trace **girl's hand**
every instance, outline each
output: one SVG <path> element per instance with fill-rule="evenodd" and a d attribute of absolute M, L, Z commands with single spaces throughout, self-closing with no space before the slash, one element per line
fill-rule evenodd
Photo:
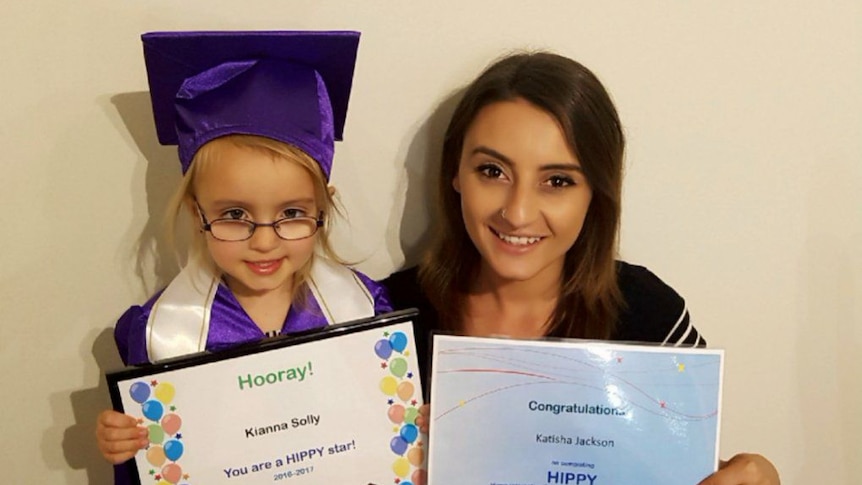
<path fill-rule="evenodd" d="M 419 413 L 417 417 L 415 422 L 418 427 L 420 432 L 427 435 L 429 430 L 430 416 L 430 404 L 424 404 L 420 406 L 418 411 Z"/>
<path fill-rule="evenodd" d="M 113 464 L 117 464 L 127 461 L 148 444 L 148 433 L 146 428 L 139 426 L 137 420 L 132 417 L 113 410 L 105 410 L 98 416 L 95 431 L 98 448 L 105 459 Z"/>
<path fill-rule="evenodd" d="M 781 485 L 778 473 L 774 466 L 765 457 L 755 454 L 737 454 L 727 462 L 721 461 L 718 471 L 701 481 L 699 485 Z"/>

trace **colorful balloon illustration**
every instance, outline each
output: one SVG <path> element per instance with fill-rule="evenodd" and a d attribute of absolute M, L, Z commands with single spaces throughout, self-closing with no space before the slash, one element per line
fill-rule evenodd
<path fill-rule="evenodd" d="M 389 341 L 392 348 L 399 353 L 403 352 L 406 347 L 408 340 L 406 335 L 402 332 L 395 332 L 389 336 Z"/>
<path fill-rule="evenodd" d="M 147 451 L 146 454 L 147 461 L 152 465 L 156 467 L 162 466 L 166 460 L 163 448 L 160 446 L 155 445 L 150 447 Z"/>
<path fill-rule="evenodd" d="M 155 397 L 160 400 L 164 404 L 170 404 L 174 397 L 175 393 L 175 389 L 173 385 L 167 382 L 161 382 L 155 387 L 154 392 Z"/>
<path fill-rule="evenodd" d="M 427 482 L 427 471 L 423 469 L 418 469 L 420 470 L 415 470 L 411 477 L 413 481 L 414 485 L 425 485 Z"/>
<path fill-rule="evenodd" d="M 395 424 L 400 424 L 404 421 L 405 413 L 405 409 L 402 405 L 398 404 L 393 404 L 388 411 L 388 416 L 391 422 Z"/>
<path fill-rule="evenodd" d="M 390 356 L 393 350 L 389 340 L 382 339 L 375 343 L 374 350 L 377 356 L 382 359 L 387 360 Z"/>
<path fill-rule="evenodd" d="M 164 480 L 160 480 L 155 484 L 158 485 L 171 485 L 168 481 Z"/>
<path fill-rule="evenodd" d="M 405 381 L 398 384 L 397 389 L 397 394 L 399 398 L 403 401 L 408 401 L 413 395 L 415 389 L 413 384 L 409 381 Z"/>
<path fill-rule="evenodd" d="M 159 424 L 152 424 L 148 426 L 148 436 L 150 443 L 157 444 L 161 444 L 164 440 L 164 432 L 162 428 Z"/>
<path fill-rule="evenodd" d="M 171 484 L 175 484 L 179 482 L 182 477 L 182 470 L 180 466 L 174 463 L 168 465 L 161 469 L 161 474 L 164 480 L 168 481 Z"/>
<path fill-rule="evenodd" d="M 164 451 L 167 458 L 172 461 L 177 461 L 182 455 L 184 450 L 182 442 L 175 440 L 168 440 L 164 445 Z"/>
<path fill-rule="evenodd" d="M 408 443 L 404 439 L 399 436 L 393 437 L 390 443 L 390 447 L 393 452 L 398 455 L 403 455 L 406 451 L 408 447 Z M 399 475 L 399 476 L 403 477 L 403 475 Z"/>
<path fill-rule="evenodd" d="M 181 426 L 182 422 L 181 418 L 177 414 L 171 413 L 165 415 L 161 420 L 161 424 L 164 431 L 169 435 L 175 435 L 179 430 Z"/>
<path fill-rule="evenodd" d="M 162 416 L 164 412 L 164 408 L 161 402 L 154 400 L 148 400 L 142 404 L 142 412 L 144 416 L 148 419 L 152 421 L 159 421 Z"/>
<path fill-rule="evenodd" d="M 402 378 L 406 374 L 408 365 L 406 360 L 400 357 L 392 360 L 389 364 L 389 368 L 391 373 L 398 378 Z"/>
<path fill-rule="evenodd" d="M 380 388 L 383 393 L 390 396 L 395 395 L 398 387 L 398 382 L 394 377 L 390 376 L 385 376 L 380 382 Z"/>
<path fill-rule="evenodd" d="M 147 383 L 138 381 L 134 383 L 130 388 L 129 392 L 131 397 L 134 401 L 138 403 L 142 403 L 146 401 L 149 397 L 151 392 L 150 387 Z"/>
<path fill-rule="evenodd" d="M 409 450 L 407 454 L 407 458 L 410 463 L 416 467 L 421 466 L 424 462 L 425 455 L 424 451 L 421 447 L 415 446 Z M 418 482 L 414 474 L 413 478 L 414 482 Z"/>
<path fill-rule="evenodd" d="M 392 466 L 393 471 L 398 477 L 405 478 L 409 472 L 410 467 L 409 462 L 404 457 L 396 459 Z M 405 482 L 401 482 L 402 484 Z"/>
<path fill-rule="evenodd" d="M 415 426 L 415 421 L 419 413 L 417 407 L 411 407 L 406 409 L 404 415 L 403 422 L 407 424 L 414 424 Z"/>
<path fill-rule="evenodd" d="M 401 429 L 399 433 L 400 437 L 408 443 L 413 443 L 418 436 L 418 429 L 415 425 L 409 424 L 405 424 Z"/>

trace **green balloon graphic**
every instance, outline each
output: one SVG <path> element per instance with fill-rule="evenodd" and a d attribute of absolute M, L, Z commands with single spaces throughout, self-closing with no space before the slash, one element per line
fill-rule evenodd
<path fill-rule="evenodd" d="M 149 441 L 154 444 L 161 444 L 164 440 L 165 434 L 160 424 L 153 424 L 148 427 L 148 431 Z"/>
<path fill-rule="evenodd" d="M 415 421 L 418 415 L 418 409 L 415 407 L 411 407 L 406 409 L 404 416 L 404 423 L 411 424 L 415 425 Z"/>
<path fill-rule="evenodd" d="M 390 363 L 390 371 L 395 377 L 402 378 L 405 374 L 407 370 L 407 363 L 405 359 L 399 357 L 394 359 Z"/>

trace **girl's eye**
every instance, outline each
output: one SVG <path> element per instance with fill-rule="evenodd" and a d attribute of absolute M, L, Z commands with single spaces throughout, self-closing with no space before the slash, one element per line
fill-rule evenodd
<path fill-rule="evenodd" d="M 483 164 L 476 169 L 479 173 L 488 178 L 497 179 L 502 177 L 503 173 L 502 169 L 498 166 L 494 164 Z"/>
<path fill-rule="evenodd" d="M 236 208 L 234 209 L 228 209 L 222 213 L 222 218 L 231 219 L 244 219 L 246 214 L 245 211 L 241 209 Z"/>
<path fill-rule="evenodd" d="M 561 188 L 570 186 L 575 185 L 575 181 L 571 177 L 559 175 L 554 175 L 549 178 L 546 183 L 553 188 Z"/>
<path fill-rule="evenodd" d="M 283 218 L 292 219 L 306 216 L 306 212 L 304 210 L 296 208 L 291 208 L 283 211 Z"/>

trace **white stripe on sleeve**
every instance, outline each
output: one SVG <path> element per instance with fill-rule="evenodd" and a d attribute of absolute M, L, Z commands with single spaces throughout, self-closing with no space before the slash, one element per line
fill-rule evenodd
<path fill-rule="evenodd" d="M 676 323 L 667 335 L 663 342 L 662 340 L 661 346 L 666 345 L 671 337 L 682 322 L 687 314 L 687 307 L 685 304 L 682 313 Z M 689 325 L 690 328 L 690 322 Z"/>

